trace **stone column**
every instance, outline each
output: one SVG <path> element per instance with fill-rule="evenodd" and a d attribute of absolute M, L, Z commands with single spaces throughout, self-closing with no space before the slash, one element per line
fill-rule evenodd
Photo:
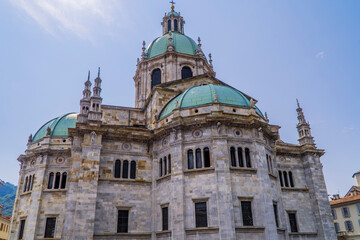
<path fill-rule="evenodd" d="M 234 213 L 232 197 L 231 178 L 228 154 L 227 140 L 226 137 L 214 137 L 212 140 L 212 164 L 215 168 L 217 183 L 217 199 L 219 226 L 219 238 L 224 240 L 229 239 L 234 239 L 236 238 L 234 217 Z"/>
<path fill-rule="evenodd" d="M 323 178 L 322 166 L 319 155 L 316 153 L 307 152 L 303 157 L 305 176 L 306 183 L 309 189 L 309 193 L 312 197 L 311 201 L 313 205 L 314 212 L 314 216 L 317 224 L 318 236 L 319 239 L 330 240 L 335 240 L 337 239 L 331 214 L 330 206 L 327 193 L 324 177 Z"/>
<path fill-rule="evenodd" d="M 99 168 L 101 145 L 101 137 L 94 132 L 84 135 L 84 142 L 77 149 L 73 147 L 72 160 L 72 164 L 69 176 L 69 187 L 66 206 L 66 215 L 62 240 L 63 239 L 72 240 L 72 239 L 85 240 L 93 239 L 96 207 L 97 191 L 99 172 Z"/>

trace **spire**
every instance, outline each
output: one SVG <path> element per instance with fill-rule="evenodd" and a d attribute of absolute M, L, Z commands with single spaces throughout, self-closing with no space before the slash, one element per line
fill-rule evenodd
<path fill-rule="evenodd" d="M 91 94 L 91 90 L 90 89 L 91 85 L 90 78 L 90 71 L 88 71 L 88 76 L 87 80 L 84 84 L 83 96 L 84 100 L 86 98 L 90 98 Z"/>
<path fill-rule="evenodd" d="M 300 145 L 313 145 L 315 148 L 315 142 L 311 134 L 310 122 L 306 122 L 306 120 L 302 109 L 300 106 L 298 99 L 296 99 L 298 108 L 297 106 L 298 122 L 297 126 L 299 137 L 299 139 L 298 140 Z"/>
<path fill-rule="evenodd" d="M 209 63 L 211 68 L 213 68 L 212 61 L 212 55 L 213 54 L 209 53 Z"/>
<path fill-rule="evenodd" d="M 141 55 L 143 60 L 144 59 L 147 57 L 146 54 L 145 49 L 146 51 L 145 45 L 146 45 L 145 41 L 143 41 L 142 46 L 142 55 Z"/>
<path fill-rule="evenodd" d="M 98 75 L 96 79 L 95 80 L 95 84 L 93 90 L 93 96 L 96 97 L 100 97 L 101 89 L 101 83 L 102 81 L 100 77 L 100 66 L 98 69 Z"/>

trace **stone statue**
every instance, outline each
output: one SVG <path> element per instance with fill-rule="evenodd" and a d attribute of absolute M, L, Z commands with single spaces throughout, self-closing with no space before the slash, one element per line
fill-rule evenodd
<path fill-rule="evenodd" d="M 31 133 L 28 139 L 28 143 L 31 143 L 32 142 L 32 138 L 33 138 Z"/>
<path fill-rule="evenodd" d="M 46 136 L 50 136 L 51 134 L 51 130 L 49 126 L 46 130 Z"/>
<path fill-rule="evenodd" d="M 96 143 L 96 136 L 97 136 L 95 132 L 93 130 L 90 135 L 90 141 L 91 145 L 95 145 Z"/>

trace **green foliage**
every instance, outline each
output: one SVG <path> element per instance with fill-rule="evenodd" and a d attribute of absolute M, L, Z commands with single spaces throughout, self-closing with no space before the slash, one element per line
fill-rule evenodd
<path fill-rule="evenodd" d="M 11 216 L 15 199 L 17 188 L 16 186 L 8 182 L 4 185 L 6 186 L 0 186 L 0 204 L 3 208 L 2 210 L 2 214 L 6 216 Z"/>

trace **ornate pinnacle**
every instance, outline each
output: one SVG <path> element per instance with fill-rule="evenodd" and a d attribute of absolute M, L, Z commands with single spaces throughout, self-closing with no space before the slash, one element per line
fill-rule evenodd
<path fill-rule="evenodd" d="M 100 78 L 100 67 L 98 67 L 98 78 Z"/>
<path fill-rule="evenodd" d="M 209 53 L 209 62 L 211 67 L 213 67 L 212 62 L 212 55 L 213 54 Z"/>
<path fill-rule="evenodd" d="M 144 59 L 146 56 L 145 49 L 146 51 L 145 44 L 146 44 L 145 41 L 143 41 L 142 46 L 142 58 Z"/>
<path fill-rule="evenodd" d="M 201 48 L 201 46 L 202 46 L 200 37 L 198 37 L 198 47 Z"/>

